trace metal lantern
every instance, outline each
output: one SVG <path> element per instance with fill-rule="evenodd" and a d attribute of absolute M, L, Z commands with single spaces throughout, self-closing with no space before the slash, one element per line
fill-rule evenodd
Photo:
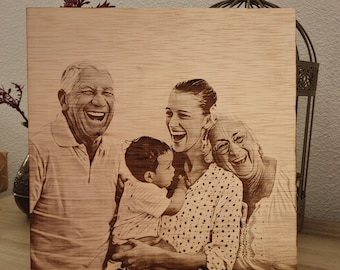
<path fill-rule="evenodd" d="M 305 49 L 308 60 L 300 60 L 299 48 L 296 48 L 296 90 L 297 88 L 296 97 L 297 131 L 297 174 L 296 178 L 297 186 L 297 201 L 298 221 L 297 223 L 298 231 L 302 230 L 304 218 L 306 192 L 306 188 L 308 172 L 308 167 L 310 151 L 312 129 L 313 121 L 315 98 L 319 65 L 317 62 L 315 51 L 311 41 L 308 35 L 300 23 L 296 20 L 296 28 L 298 33 L 297 38 L 300 38 L 305 45 Z M 238 8 L 242 7 L 247 8 L 279 8 L 279 6 L 263 0 L 226 0 L 215 4 L 210 8 Z"/>

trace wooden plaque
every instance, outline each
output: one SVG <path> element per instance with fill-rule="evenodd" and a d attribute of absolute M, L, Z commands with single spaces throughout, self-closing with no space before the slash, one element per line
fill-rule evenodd
<path fill-rule="evenodd" d="M 114 116 L 104 136 L 121 152 L 126 148 L 126 142 L 142 136 L 150 136 L 162 140 L 172 147 L 173 143 L 166 122 L 169 94 L 177 83 L 194 79 L 203 79 L 217 92 L 217 101 L 214 116 L 221 119 L 225 116 L 246 124 L 246 136 L 260 146 L 262 157 L 269 157 L 276 161 L 274 187 L 262 186 L 263 192 L 267 192 L 264 199 L 271 200 L 272 190 L 278 190 L 276 195 L 288 203 L 264 202 L 260 211 L 268 211 L 256 219 L 241 217 L 242 212 L 239 204 L 234 236 L 240 248 L 213 255 L 206 250 L 222 244 L 214 242 L 215 228 L 219 226 L 227 228 L 228 221 L 211 222 L 210 233 L 212 247 L 201 247 L 207 258 L 206 268 L 211 269 L 246 269 L 269 269 L 268 264 L 285 265 L 296 270 L 296 218 L 295 201 L 296 197 L 295 168 L 295 109 L 296 91 L 295 12 L 291 9 L 151 9 L 86 9 L 30 8 L 27 12 L 27 36 L 30 155 L 34 155 L 34 167 L 30 167 L 31 204 L 32 242 L 47 249 L 32 252 L 32 269 L 51 269 L 51 265 L 58 269 L 65 269 L 72 264 L 80 266 L 69 269 L 101 269 L 94 265 L 96 260 L 103 261 L 103 251 L 83 249 L 91 255 L 77 256 L 87 241 L 78 243 L 78 251 L 74 251 L 73 242 L 67 238 L 73 228 L 64 224 L 73 224 L 75 219 L 83 223 L 81 213 L 92 213 L 94 219 L 87 219 L 88 226 L 81 226 L 85 230 L 90 230 L 93 236 L 100 227 L 96 225 L 97 215 L 101 216 L 102 204 L 85 203 L 89 187 L 80 182 L 77 188 L 66 195 L 62 194 L 64 189 L 68 190 L 68 182 L 57 182 L 60 175 L 73 181 L 84 176 L 80 167 L 72 167 L 68 161 L 71 157 L 58 156 L 58 162 L 65 160 L 64 166 L 50 163 L 54 156 L 65 152 L 50 150 L 52 134 L 36 138 L 43 127 L 56 120 L 56 115 L 63 117 L 59 92 L 65 85 L 61 79 L 64 71 L 69 65 L 82 61 L 98 63 L 106 68 L 113 80 L 114 102 Z M 64 242 L 56 242 L 42 231 L 46 225 L 52 233 L 64 238 Z M 76 202 L 68 203 L 68 197 L 72 193 L 82 198 L 78 206 Z M 249 211 L 257 212 L 257 201 L 247 207 Z M 255 235 L 245 240 L 245 227 Z M 111 198 L 106 198 L 108 206 L 114 204 L 115 197 L 113 193 Z M 49 213 L 43 213 L 44 207 L 50 204 L 54 204 Z M 116 185 L 105 180 L 98 190 L 108 185 Z M 114 159 L 115 165 L 105 164 L 113 167 L 124 160 Z M 71 246 L 57 246 L 57 244 L 69 242 Z M 180 254 L 189 254 L 194 252 L 179 250 Z M 77 213 L 68 217 L 70 208 Z M 176 269 L 169 260 L 168 269 Z M 82 237 L 82 232 L 75 229 L 74 233 Z M 232 164 L 246 162 L 240 158 Z M 60 219 L 69 219 L 72 221 L 59 223 Z M 72 261 L 65 253 L 72 254 Z M 230 119 L 227 129 L 233 125 Z M 261 245 L 262 254 L 256 246 Z M 240 262 L 235 263 L 237 256 Z M 92 210 L 96 207 L 97 214 Z"/>

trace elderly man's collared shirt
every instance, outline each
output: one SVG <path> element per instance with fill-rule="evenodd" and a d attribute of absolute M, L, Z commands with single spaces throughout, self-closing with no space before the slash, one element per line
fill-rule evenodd
<path fill-rule="evenodd" d="M 76 142 L 63 115 L 59 115 L 55 121 L 41 130 L 38 134 L 32 136 L 30 143 L 30 195 L 31 249 L 32 269 L 101 269 L 101 265 L 105 257 L 110 233 L 110 222 L 116 209 L 115 196 L 119 167 L 119 155 L 112 145 L 107 144 L 104 137 L 91 164 L 85 146 Z"/>

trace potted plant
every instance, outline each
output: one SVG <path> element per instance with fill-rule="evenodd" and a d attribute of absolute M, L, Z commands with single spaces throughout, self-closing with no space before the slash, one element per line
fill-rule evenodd
<path fill-rule="evenodd" d="M 14 181 L 13 192 L 14 197 L 17 205 L 22 211 L 28 215 L 29 211 L 29 171 L 28 154 L 23 163 L 18 171 Z M 16 83 L 12 83 L 14 90 L 10 88 L 6 90 L 4 87 L 0 86 L 0 104 L 6 104 L 14 109 L 20 113 L 24 120 L 25 121 L 21 123 L 26 127 L 28 127 L 28 120 L 23 110 L 21 110 L 20 105 L 22 97 L 23 89 L 24 86 Z"/>

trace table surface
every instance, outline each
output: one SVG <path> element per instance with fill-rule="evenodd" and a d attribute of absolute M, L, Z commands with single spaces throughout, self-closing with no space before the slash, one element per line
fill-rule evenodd
<path fill-rule="evenodd" d="M 305 219 L 305 223 L 302 232 L 298 234 L 298 270 L 331 270 L 340 269 L 340 223 L 319 221 Z M 8 196 L 0 199 L 0 269 L 13 270 L 26 270 L 30 268 L 29 245 L 29 221 L 25 214 L 18 209 L 15 203 L 13 196 Z"/>
<path fill-rule="evenodd" d="M 16 205 L 13 196 L 8 196 L 0 199 L 0 269 L 13 270 L 29 269 L 30 262 L 29 249 L 29 220 L 25 214 L 19 210 Z"/>

